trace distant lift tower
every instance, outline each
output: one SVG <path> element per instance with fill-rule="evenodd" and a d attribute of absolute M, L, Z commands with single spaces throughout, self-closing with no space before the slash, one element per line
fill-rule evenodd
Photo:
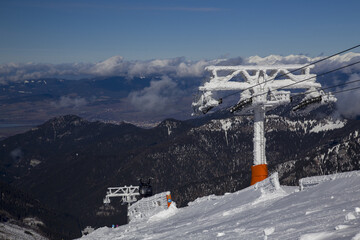
<path fill-rule="evenodd" d="M 251 66 L 209 66 L 205 69 L 212 72 L 212 76 L 209 81 L 199 88 L 201 94 L 197 100 L 192 104 L 195 112 L 205 114 L 211 109 L 222 103 L 222 99 L 216 99 L 212 96 L 214 91 L 239 91 L 240 95 L 240 99 L 234 106 L 230 108 L 230 112 L 238 112 L 252 110 L 254 117 L 254 124 L 253 153 L 254 157 L 252 169 L 251 185 L 263 180 L 268 177 L 265 149 L 266 142 L 264 128 L 265 114 L 267 110 L 283 104 L 287 104 L 291 102 L 291 91 L 305 90 L 304 94 L 305 96 L 301 103 L 293 109 L 297 111 L 312 103 L 324 104 L 332 101 L 336 101 L 335 97 L 330 94 L 325 94 L 321 89 L 321 84 L 316 81 L 316 74 L 310 74 L 310 70 L 315 65 L 284 65 L 262 66 Z M 293 70 L 300 69 L 296 71 Z"/>
<path fill-rule="evenodd" d="M 105 205 L 110 203 L 110 198 L 113 197 L 121 197 L 122 203 L 127 204 L 130 206 L 130 204 L 137 201 L 136 196 L 138 196 L 140 195 L 139 190 L 139 186 L 134 186 L 130 185 L 132 186 L 116 187 L 109 187 L 106 195 L 103 201 Z"/>

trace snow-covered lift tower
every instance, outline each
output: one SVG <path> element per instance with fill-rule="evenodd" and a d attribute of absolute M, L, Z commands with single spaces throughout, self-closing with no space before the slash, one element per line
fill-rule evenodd
<path fill-rule="evenodd" d="M 139 190 L 139 186 L 134 186 L 130 185 L 132 186 L 116 187 L 109 187 L 106 195 L 103 201 L 104 204 L 109 204 L 110 202 L 110 198 L 113 197 L 121 197 L 121 199 L 123 203 L 127 203 L 129 205 L 132 203 L 137 201 L 136 196 L 138 196 L 140 195 Z"/>
<path fill-rule="evenodd" d="M 337 101 L 331 94 L 325 94 L 321 89 L 321 84 L 316 81 L 316 74 L 310 74 L 310 70 L 315 65 L 287 65 L 257 66 L 245 65 L 243 66 L 209 66 L 205 69 L 212 72 L 212 76 L 209 81 L 199 88 L 201 94 L 199 98 L 192 104 L 195 112 L 204 114 L 214 107 L 222 103 L 222 99 L 217 100 L 212 96 L 214 91 L 239 91 L 240 95 L 240 99 L 237 104 L 230 108 L 230 112 L 240 112 L 246 110 L 253 110 L 254 120 L 254 133 L 253 144 L 254 148 L 253 152 L 254 156 L 252 171 L 251 185 L 263 180 L 268 176 L 265 148 L 266 142 L 264 128 L 265 115 L 266 111 L 279 105 L 290 103 L 291 99 L 290 95 L 291 91 L 300 89 L 305 90 L 305 96 L 303 100 L 295 109 L 297 110 L 311 103 L 324 104 L 331 101 Z"/>

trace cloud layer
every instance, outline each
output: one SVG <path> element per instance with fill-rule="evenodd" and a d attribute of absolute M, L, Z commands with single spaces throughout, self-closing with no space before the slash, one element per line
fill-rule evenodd
<path fill-rule="evenodd" d="M 4 64 L 0 65 L 0 84 L 6 84 L 10 82 L 19 82 L 31 79 L 50 78 L 54 77 L 59 78 L 77 79 L 85 77 L 112 76 L 125 76 L 128 78 L 148 76 L 155 74 L 159 76 L 164 75 L 171 77 L 200 77 L 204 75 L 204 67 L 208 65 L 237 65 L 241 64 L 250 65 L 254 64 L 258 65 L 267 64 L 265 65 L 282 64 L 306 64 L 320 59 L 322 57 L 312 58 L 302 55 L 291 55 L 287 56 L 272 55 L 265 57 L 254 56 L 247 58 L 241 58 L 241 57 L 223 60 L 211 60 L 189 61 L 182 57 L 169 59 L 158 59 L 146 61 L 128 61 L 120 56 L 114 56 L 104 61 L 96 63 L 51 64 L 28 63 L 24 64 L 12 63 Z M 319 73 L 340 67 L 351 62 L 360 61 L 360 53 L 347 53 L 316 64 L 314 72 Z M 352 73 L 360 71 L 360 64 L 341 71 L 344 73 Z"/>
<path fill-rule="evenodd" d="M 357 91 L 353 91 L 349 89 L 360 87 L 360 82 L 354 82 L 360 79 L 360 74 L 352 74 L 349 78 L 347 82 L 350 82 L 355 81 L 347 85 L 343 88 L 339 88 L 334 91 L 340 91 L 338 92 L 340 93 L 336 94 L 337 100 L 337 108 L 340 114 L 341 114 L 347 117 L 352 118 L 356 117 L 360 115 L 360 89 L 357 89 Z M 341 90 L 342 91 L 345 90 L 344 92 L 340 92 Z M 345 91 L 348 90 L 350 91 Z"/>
<path fill-rule="evenodd" d="M 68 64 L 44 64 L 28 63 L 24 64 L 10 63 L 0 65 L 0 84 L 7 84 L 11 82 L 19 82 L 30 79 L 51 78 L 58 78 L 77 79 L 87 77 L 110 76 L 124 76 L 128 78 L 149 76 L 154 74 L 159 75 L 167 75 L 173 77 L 177 77 L 202 76 L 205 66 L 216 63 L 216 61 L 208 61 L 204 60 L 196 61 L 189 61 L 182 57 L 170 59 L 160 59 L 145 61 L 126 61 L 120 56 L 114 56 L 102 62 L 91 64 L 80 63 Z"/>
<path fill-rule="evenodd" d="M 181 78 L 186 77 L 205 77 L 204 68 L 209 65 L 265 65 L 288 64 L 305 64 L 319 60 L 324 57 L 311 58 L 303 55 L 291 55 L 287 56 L 271 55 L 266 57 L 253 56 L 248 58 L 243 58 L 239 57 L 230 59 L 190 61 L 182 57 L 167 59 L 157 59 L 145 61 L 128 61 L 120 56 L 114 56 L 102 62 L 94 63 L 52 64 L 44 64 L 30 63 L 22 64 L 10 63 L 0 65 L 0 84 L 8 84 L 12 82 L 20 82 L 31 79 L 50 78 L 80 79 L 86 77 L 124 76 L 129 79 L 136 77 L 147 77 L 162 76 L 160 80 L 152 79 L 150 86 L 138 91 L 129 93 L 128 99 L 137 109 L 147 112 L 153 111 L 157 112 L 162 111 L 170 111 L 170 107 L 181 99 L 191 94 L 190 92 L 189 83 L 183 83 Z M 327 60 L 316 64 L 312 72 L 319 74 L 359 61 L 360 61 L 360 53 L 354 53 L 350 52 Z M 324 86 L 330 86 L 356 78 L 360 78 L 360 64 L 355 65 L 322 77 L 317 78 Z M 343 115 L 352 117 L 360 114 L 360 108 L 353 102 L 359 102 L 358 91 L 353 91 L 338 95 L 338 104 L 339 110 Z M 70 98 L 65 96 L 57 103 L 59 106 L 76 107 L 82 106 L 87 104 L 85 99 Z"/>
<path fill-rule="evenodd" d="M 79 97 L 61 96 L 59 100 L 59 101 L 50 103 L 57 108 L 79 108 L 87 105 L 88 103 L 88 102 L 85 98 Z"/>

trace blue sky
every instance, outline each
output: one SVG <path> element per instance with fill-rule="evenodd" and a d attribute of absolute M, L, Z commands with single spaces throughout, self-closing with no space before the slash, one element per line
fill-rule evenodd
<path fill-rule="evenodd" d="M 323 0 L 302 1 L 220 0 L 216 1 L 204 0 L 133 1 L 121 0 L 71 0 L 67 1 L 37 0 L 0 0 L 0 64 L 12 62 L 64 63 L 79 62 L 99 62 L 116 55 L 122 56 L 127 60 L 142 60 L 171 58 L 183 56 L 190 60 L 211 59 L 229 57 L 266 56 L 272 54 L 286 55 L 303 53 L 311 56 L 328 55 L 360 43 L 359 19 L 360 0 L 345 0 L 341 1 Z"/>

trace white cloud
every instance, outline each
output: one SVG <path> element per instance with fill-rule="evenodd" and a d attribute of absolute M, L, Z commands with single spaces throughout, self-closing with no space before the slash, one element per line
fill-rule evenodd
<path fill-rule="evenodd" d="M 313 58 L 302 55 L 295 55 L 283 56 L 275 55 L 271 55 L 266 57 L 253 56 L 244 60 L 245 64 L 267 65 L 286 64 L 306 64 L 320 60 L 325 57 L 317 57 Z M 313 72 L 318 74 L 344 66 L 355 62 L 360 61 L 360 53 L 349 52 L 345 54 L 339 55 L 318 63 L 314 66 Z M 355 65 L 339 71 L 347 74 L 360 71 L 360 64 Z"/>
<path fill-rule="evenodd" d="M 23 64 L 9 63 L 0 65 L 0 84 L 5 84 L 9 82 L 16 82 L 23 81 L 29 79 L 34 79 L 54 77 L 60 77 L 69 76 L 73 78 L 78 77 L 82 75 L 89 75 L 89 64 L 60 64 L 56 65 L 50 64 L 39 64 L 29 63 Z"/>
<path fill-rule="evenodd" d="M 121 75 L 125 72 L 128 67 L 129 63 L 125 61 L 124 61 L 123 57 L 119 56 L 114 56 L 102 62 L 94 64 L 88 71 L 93 74 L 98 76 L 115 75 Z"/>
<path fill-rule="evenodd" d="M 128 78 L 156 75 L 166 75 L 173 77 L 202 76 L 205 66 L 215 62 L 202 60 L 198 61 L 188 61 L 184 58 L 159 59 L 144 61 L 126 61 L 120 56 L 114 56 L 102 62 L 91 64 L 93 63 L 56 64 L 44 64 L 28 63 L 24 64 L 10 63 L 0 65 L 0 84 L 5 84 L 11 82 L 19 82 L 30 79 L 49 78 L 53 77 L 62 78 L 78 79 L 85 77 L 110 76 L 124 76 Z"/>
<path fill-rule="evenodd" d="M 360 104 L 358 104 L 360 101 L 360 89 L 355 90 L 357 91 L 346 91 L 348 92 L 340 93 L 336 94 L 337 99 L 337 108 L 340 114 L 344 115 L 346 117 L 352 118 L 360 115 Z M 355 82 L 345 86 L 344 88 L 339 88 L 335 90 L 338 91 L 350 89 L 358 87 L 360 87 L 360 82 Z M 348 80 L 347 82 L 358 80 L 360 79 L 360 74 L 352 74 Z"/>
<path fill-rule="evenodd" d="M 56 107 L 63 108 L 78 108 L 84 106 L 88 104 L 88 101 L 84 98 L 79 97 L 61 96 L 61 98 L 56 102 L 52 102 L 52 105 Z"/>
<path fill-rule="evenodd" d="M 156 81 L 154 80 L 150 82 L 150 86 L 143 89 L 139 91 L 131 92 L 128 97 L 132 105 L 139 110 L 146 112 L 168 112 L 166 113 L 172 112 L 176 104 L 177 100 L 181 97 L 182 91 L 178 88 L 177 83 L 167 76 L 163 76 L 161 79 Z"/>
<path fill-rule="evenodd" d="M 193 63 L 195 64 L 188 62 L 182 62 L 178 65 L 177 70 L 177 76 L 183 77 L 196 76 L 202 76 L 204 72 L 204 68 L 210 63 L 207 61 L 202 61 L 204 60 Z"/>
<path fill-rule="evenodd" d="M 284 56 L 274 55 L 270 55 L 266 57 L 252 56 L 244 60 L 249 64 L 264 65 L 287 64 L 302 64 L 309 63 L 318 59 L 319 58 L 312 58 L 302 55 L 294 55 Z"/>
<path fill-rule="evenodd" d="M 197 61 L 188 61 L 184 58 L 180 58 L 166 59 L 159 59 L 147 61 L 137 61 L 129 65 L 128 76 L 132 77 L 139 76 L 146 76 L 156 74 L 168 75 L 172 77 L 183 77 L 194 76 L 198 77 L 203 75 L 205 66 L 212 64 L 213 61 L 207 61 L 203 60 Z"/>

